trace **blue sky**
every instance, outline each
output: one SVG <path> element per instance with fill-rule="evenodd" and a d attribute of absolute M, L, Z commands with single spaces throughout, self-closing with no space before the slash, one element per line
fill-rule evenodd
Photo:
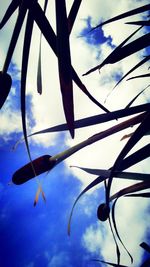
<path fill-rule="evenodd" d="M 74 211 L 71 227 L 71 237 L 67 236 L 67 227 L 69 215 L 74 201 L 84 187 L 92 181 L 94 177 L 70 166 L 74 165 L 95 168 L 110 168 L 125 143 L 120 141 L 121 137 L 133 130 L 124 131 L 103 142 L 99 142 L 78 152 L 56 167 L 48 174 L 44 174 L 39 177 L 46 199 L 46 204 L 40 195 L 36 208 L 33 204 L 38 185 L 37 181 L 33 179 L 25 184 L 18 186 L 9 183 L 14 172 L 29 161 L 24 142 L 20 143 L 15 150 L 11 149 L 22 136 L 20 105 L 20 68 L 23 33 L 22 33 L 14 54 L 9 70 L 13 78 L 12 89 L 8 98 L 0 113 L 1 124 L 0 133 L 0 161 L 1 165 L 0 180 L 0 267 L 92 267 L 103 266 L 98 263 L 90 260 L 97 259 L 116 262 L 115 247 L 110 230 L 107 223 L 103 224 L 97 220 L 96 213 L 98 205 L 103 201 L 104 195 L 103 187 L 99 186 L 81 198 Z M 82 3 L 70 40 L 71 48 L 72 62 L 80 76 L 90 68 L 96 65 L 111 52 L 114 47 L 136 28 L 124 24 L 125 21 L 105 27 L 101 30 L 97 30 L 90 35 L 85 34 L 101 20 L 107 19 L 126 10 L 149 3 L 145 0 L 141 1 L 125 0 L 116 1 L 115 10 L 114 4 L 108 0 L 87 0 Z M 33 40 L 31 50 L 27 82 L 27 129 L 29 133 L 56 125 L 65 121 L 63 114 L 57 74 L 57 62 L 43 37 L 42 48 L 43 86 L 43 95 L 39 96 L 36 91 L 36 78 L 38 51 L 35 46 L 39 39 L 39 32 L 35 24 Z M 141 241 L 149 242 L 149 205 L 147 200 L 137 200 L 121 199 L 117 207 L 117 220 L 122 238 L 135 259 L 134 266 L 139 266 L 145 252 L 138 246 Z M 112 125 L 112 123 L 77 130 L 73 141 L 68 133 L 39 135 L 29 139 L 30 148 L 33 159 L 45 154 L 54 155 L 100 131 Z M 92 94 L 102 103 L 115 84 L 118 78 L 136 63 L 143 55 L 141 51 L 141 55 L 133 55 L 131 61 L 126 60 L 113 67 L 109 66 L 100 73 L 97 72 L 82 78 Z M 116 89 L 106 101 L 106 106 L 112 110 L 116 110 L 128 104 L 132 97 L 147 85 L 147 81 L 139 81 L 123 82 L 121 87 Z M 75 112 L 75 118 L 77 119 L 101 113 L 103 112 L 87 99 L 74 84 Z M 0 64 L 2 68 L 15 19 L 15 15 L 0 34 L 0 47 L 1 59 Z M 134 167 L 133 171 L 149 173 L 149 159 Z M 113 192 L 130 183 L 126 181 L 119 182 L 115 180 L 113 184 Z M 139 104 L 146 102 L 149 98 L 149 89 L 134 103 Z M 130 266 L 130 259 L 123 249 L 121 263 Z M 0 14 L 1 19 L 3 13 L 10 1 L 4 2 Z M 149 136 L 142 138 L 139 146 L 149 142 Z M 47 12 L 47 16 L 53 12 L 54 6 L 54 1 L 52 1 L 52 8 Z M 52 25 L 55 29 L 55 17 L 50 15 Z M 142 68 L 143 74 L 149 65 L 148 64 Z M 68 0 L 68 11 L 72 2 Z"/>

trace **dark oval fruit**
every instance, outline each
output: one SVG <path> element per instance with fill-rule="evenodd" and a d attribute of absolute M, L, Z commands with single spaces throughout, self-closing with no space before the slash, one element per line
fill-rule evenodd
<path fill-rule="evenodd" d="M 7 73 L 0 72 L 0 110 L 1 108 L 5 102 L 7 97 L 9 93 L 11 88 L 12 82 L 11 76 Z"/>
<path fill-rule="evenodd" d="M 109 206 L 106 205 L 106 203 L 101 203 L 103 204 L 100 204 L 97 210 L 97 216 L 100 221 L 106 221 L 109 217 L 110 210 Z"/>
<path fill-rule="evenodd" d="M 13 183 L 18 185 L 22 184 L 35 177 L 35 175 L 36 173 L 36 177 L 37 176 L 45 172 L 50 170 L 55 166 L 56 162 L 56 160 L 52 161 L 49 160 L 51 156 L 47 155 L 44 155 L 32 161 L 33 167 L 34 165 L 34 171 L 31 164 L 31 162 L 27 164 L 18 170 L 13 174 L 12 181 Z M 35 169 L 35 173 L 34 172 Z"/>

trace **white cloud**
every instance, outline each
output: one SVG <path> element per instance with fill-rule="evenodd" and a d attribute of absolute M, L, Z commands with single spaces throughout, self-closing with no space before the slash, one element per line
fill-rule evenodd
<path fill-rule="evenodd" d="M 72 265 L 70 263 L 69 257 L 67 253 L 62 251 L 63 252 L 60 252 L 52 256 L 49 262 L 47 267 L 59 267 L 66 266 L 71 267 Z"/>

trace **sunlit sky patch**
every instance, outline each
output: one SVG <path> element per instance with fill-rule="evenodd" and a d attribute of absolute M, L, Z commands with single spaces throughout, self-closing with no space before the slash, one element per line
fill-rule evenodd
<path fill-rule="evenodd" d="M 69 166 L 75 165 L 93 168 L 110 168 L 126 141 L 119 142 L 123 135 L 132 132 L 132 128 L 109 138 L 105 142 L 101 141 L 78 152 L 59 165 L 48 174 L 44 173 L 39 178 L 46 197 L 46 204 L 40 196 L 37 206 L 32 207 L 39 182 L 34 179 L 23 185 L 19 186 L 9 184 L 14 172 L 29 161 L 24 142 L 20 142 L 14 150 L 13 148 L 17 141 L 23 136 L 22 132 L 20 106 L 20 67 L 22 48 L 23 32 L 22 32 L 12 62 L 9 68 L 13 80 L 11 92 L 0 114 L 1 123 L 0 136 L 0 160 L 1 164 L 0 183 L 0 240 L 1 244 L 0 259 L 0 266 L 7 267 L 91 267 L 101 266 L 96 262 L 90 260 L 95 258 L 112 262 L 116 262 L 115 247 L 110 230 L 107 224 L 102 224 L 97 221 L 96 213 L 97 207 L 105 198 L 103 188 L 99 186 L 81 198 L 74 211 L 71 228 L 71 236 L 67 237 L 67 224 L 71 208 L 76 198 L 83 188 L 96 177 Z M 87 0 L 82 3 L 71 37 L 71 45 L 72 63 L 91 93 L 103 104 L 107 96 L 118 81 L 144 54 L 133 55 L 130 61 L 121 62 L 117 65 L 109 66 L 86 77 L 82 77 L 82 74 L 92 67 L 98 64 L 130 33 L 136 28 L 132 26 L 130 27 L 121 22 L 98 29 L 88 34 L 92 27 L 96 25 L 101 21 L 135 7 L 149 3 L 149 1 L 123 0 L 118 1 L 100 0 Z M 39 32 L 36 25 L 31 49 L 26 101 L 27 105 L 27 130 L 29 134 L 36 131 L 65 122 L 59 89 L 57 69 L 57 62 L 43 38 L 42 47 L 43 95 L 37 95 L 36 80 L 38 46 L 35 47 L 35 41 L 39 40 Z M 139 247 L 140 242 L 149 242 L 148 201 L 123 199 L 118 202 L 116 211 L 119 228 L 123 240 L 135 258 L 134 266 L 139 266 L 145 251 Z M 33 159 L 42 155 L 54 155 L 100 131 L 110 127 L 113 123 L 108 123 L 76 130 L 76 137 L 72 141 L 67 131 L 60 134 L 48 134 L 38 135 L 29 139 L 30 148 Z M 116 110 L 127 105 L 135 93 L 147 86 L 147 82 L 139 81 L 123 81 L 122 85 L 112 92 L 105 103 L 112 110 Z M 102 113 L 102 111 L 97 107 L 74 85 L 75 109 L 75 115 L 76 119 Z M 4 60 L 12 30 L 15 17 L 14 15 L 10 22 L 0 34 L 1 69 Z M 135 104 L 140 104 L 144 102 L 149 102 L 149 89 L 136 100 Z M 113 191 L 131 183 L 123 181 L 119 183 L 115 179 L 113 185 Z M 136 166 L 139 171 L 149 172 L 149 158 L 144 165 Z M 130 261 L 125 251 L 122 249 L 122 264 L 130 265 Z M 10 1 L 6 1 L 2 4 L 3 8 L 0 13 L 0 19 L 3 13 Z M 147 71 L 150 64 L 146 63 L 142 68 L 143 73 Z M 144 137 L 141 141 L 146 143 L 149 137 Z M 52 25 L 55 21 L 55 16 L 51 16 Z M 47 15 L 52 11 L 49 4 Z M 68 0 L 66 4 L 71 5 L 72 1 Z M 142 17 L 138 14 L 137 19 Z"/>

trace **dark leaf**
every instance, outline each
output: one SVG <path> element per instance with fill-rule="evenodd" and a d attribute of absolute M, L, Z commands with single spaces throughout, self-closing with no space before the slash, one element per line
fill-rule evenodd
<path fill-rule="evenodd" d="M 126 79 L 129 80 L 139 78 L 146 78 L 150 77 L 150 73 L 146 73 L 146 74 L 136 76 Z"/>
<path fill-rule="evenodd" d="M 63 106 L 66 119 L 71 136 L 74 138 L 74 111 L 73 94 L 72 73 L 71 61 L 70 50 L 69 40 L 68 23 L 66 11 L 66 7 L 65 0 L 55 0 L 56 8 L 56 17 L 57 39 L 57 53 L 58 61 L 59 75 L 60 85 L 62 96 Z"/>
<path fill-rule="evenodd" d="M 75 121 L 75 128 L 80 128 L 97 124 L 102 123 L 120 118 L 138 113 L 148 110 L 150 110 L 150 104 L 148 103 L 146 104 L 145 104 L 129 108 L 130 109 L 123 109 L 116 111 L 110 112 L 106 114 L 102 114 L 93 116 L 79 120 Z M 62 131 L 68 130 L 68 128 L 67 124 L 63 124 L 59 125 L 49 128 L 36 132 L 28 136 L 33 136 L 33 135 L 46 133 Z"/>
<path fill-rule="evenodd" d="M 68 18 L 68 30 L 69 34 L 71 33 L 76 17 L 80 7 L 80 5 L 82 1 L 83 0 L 74 0 L 74 1 L 71 8 Z"/>
<path fill-rule="evenodd" d="M 125 108 L 129 108 L 138 97 L 148 88 L 149 88 L 150 85 L 148 85 L 148 86 L 138 93 L 128 104 Z"/>
<path fill-rule="evenodd" d="M 150 247 L 147 243 L 143 242 L 139 245 L 148 252 L 150 253 Z"/>
<path fill-rule="evenodd" d="M 7 97 L 9 93 L 11 88 L 12 82 L 11 76 L 7 73 L 0 72 L 0 109 L 1 109 L 6 100 Z"/>
<path fill-rule="evenodd" d="M 0 23 L 0 29 L 2 29 L 10 18 L 11 16 L 19 6 L 21 4 L 21 0 L 12 0 L 12 1 L 8 7 L 8 9 L 7 9 L 5 14 L 1 22 Z"/>
<path fill-rule="evenodd" d="M 150 60 L 150 56 L 146 56 L 144 59 L 137 64 L 131 69 L 129 69 L 131 70 L 127 72 L 117 83 L 114 88 L 125 78 L 131 73 L 139 67 L 145 63 L 149 60 Z"/>
<path fill-rule="evenodd" d="M 19 10 L 19 12 L 15 26 L 11 40 L 9 46 L 8 50 L 4 64 L 3 68 L 3 72 L 5 72 L 6 73 L 8 69 L 13 53 L 19 36 L 21 28 L 23 24 L 24 19 L 26 14 L 27 8 L 26 3 L 23 2 Z"/>
<path fill-rule="evenodd" d="M 98 69 L 100 69 L 104 66 L 108 64 L 112 64 L 117 62 L 132 54 L 133 53 L 138 51 L 139 47 L 143 46 L 144 45 L 140 38 L 143 38 L 143 36 L 133 41 L 126 45 L 124 44 L 128 42 L 130 38 L 134 36 L 142 27 L 141 27 L 136 30 L 129 36 L 119 45 L 107 56 L 102 63 L 91 69 L 84 74 L 82 75 L 84 76 L 89 74 L 93 72 Z M 137 42 L 136 45 L 137 45 L 135 48 L 135 42 Z M 146 41 L 149 43 L 149 40 Z"/>
<path fill-rule="evenodd" d="M 118 199 L 115 199 L 115 200 L 112 206 L 112 220 L 115 231 L 118 238 L 124 249 L 125 249 L 131 260 L 131 263 L 133 263 L 133 257 L 132 256 L 124 244 L 119 234 L 116 223 L 115 214 L 115 207 Z"/>
<path fill-rule="evenodd" d="M 40 35 L 39 53 L 38 62 L 37 80 L 37 90 L 39 94 L 42 94 L 42 77 L 41 62 L 41 50 L 42 36 L 42 32 Z M 46 12 L 48 2 L 48 0 L 45 0 L 44 7 L 44 15 Z"/>
<path fill-rule="evenodd" d="M 133 25 L 147 26 L 150 26 L 150 20 L 146 20 L 148 21 L 140 21 L 130 22 L 126 22 L 126 24 Z"/>
<path fill-rule="evenodd" d="M 55 34 L 49 22 L 43 12 L 41 8 L 38 3 L 34 6 L 34 18 L 44 36 L 47 41 L 55 54 L 57 56 L 56 38 Z M 85 86 L 81 81 L 74 69 L 72 66 L 72 78 L 77 85 L 89 98 L 92 101 L 102 109 L 106 112 L 108 112 L 108 109 L 107 109 L 101 104 L 90 94 Z"/>
<path fill-rule="evenodd" d="M 147 192 L 145 193 L 133 194 L 125 195 L 125 197 L 137 197 L 150 198 L 150 192 Z"/>
<path fill-rule="evenodd" d="M 150 174 L 141 173 L 129 172 L 123 172 L 115 171 L 114 173 L 114 177 L 119 178 L 125 179 L 138 180 L 143 180 L 148 181 L 146 180 L 150 179 Z M 72 166 L 70 167 L 75 167 L 80 169 L 90 174 L 102 176 L 106 178 L 108 178 L 109 177 L 111 172 L 111 167 L 109 170 L 101 169 L 93 169 L 81 167 L 76 166 Z"/>
<path fill-rule="evenodd" d="M 56 162 L 52 160 L 52 161 L 50 160 L 51 156 L 47 155 L 44 155 L 32 161 L 32 165 L 31 162 L 27 164 L 18 170 L 14 173 L 12 178 L 12 182 L 18 185 L 22 184 L 35 177 L 35 172 L 37 176 L 38 175 L 39 175 L 50 170 L 55 166 Z M 34 170 L 33 168 L 34 166 Z"/>
<path fill-rule="evenodd" d="M 142 190 L 149 189 L 150 187 L 150 181 L 144 182 L 146 181 L 138 183 L 137 183 L 133 185 L 129 186 L 125 188 L 124 188 L 116 193 L 110 197 L 109 201 L 111 201 L 115 199 L 128 194 L 137 192 Z"/>
<path fill-rule="evenodd" d="M 150 4 L 146 5 L 145 5 L 135 9 L 129 11 L 121 14 L 110 19 L 104 22 L 103 22 L 92 29 L 93 30 L 104 25 L 109 23 L 112 22 L 125 18 L 129 16 L 132 16 L 136 14 L 144 12 L 150 10 Z"/>
<path fill-rule="evenodd" d="M 145 117 L 139 126 L 135 131 L 120 153 L 115 162 L 112 168 L 112 171 L 108 181 L 108 186 L 106 192 L 106 198 L 108 202 L 109 200 L 109 196 L 111 185 L 113 178 L 113 173 L 115 170 L 119 170 L 120 166 L 120 165 L 122 162 L 122 161 L 129 152 L 135 145 L 143 136 L 144 134 L 150 130 L 150 126 L 149 122 L 150 118 L 150 114 L 148 111 Z"/>

